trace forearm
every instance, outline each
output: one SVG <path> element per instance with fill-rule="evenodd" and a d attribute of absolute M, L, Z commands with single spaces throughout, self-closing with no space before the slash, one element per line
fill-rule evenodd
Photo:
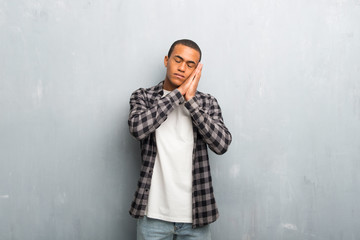
<path fill-rule="evenodd" d="M 195 96 L 184 104 L 189 109 L 192 120 L 198 131 L 202 136 L 205 142 L 208 144 L 209 148 L 217 154 L 222 154 L 226 152 L 232 140 L 231 134 L 225 125 L 222 118 L 221 114 L 221 110 L 216 100 L 214 98 L 209 108 L 206 112 L 205 109 L 201 108 Z"/>
<path fill-rule="evenodd" d="M 132 136 L 139 140 L 143 139 L 153 132 L 166 120 L 169 113 L 178 105 L 183 101 L 183 97 L 178 90 L 174 90 L 164 97 L 159 99 L 152 103 L 148 101 L 143 91 L 144 90 L 139 89 L 133 93 L 130 99 L 130 112 L 128 122 L 130 132 Z"/>

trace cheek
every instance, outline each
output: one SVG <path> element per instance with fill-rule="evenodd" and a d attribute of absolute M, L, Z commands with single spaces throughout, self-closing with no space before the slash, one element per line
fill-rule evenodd
<path fill-rule="evenodd" d="M 171 74 L 175 71 L 174 70 L 169 64 L 167 68 L 167 74 L 169 75 L 173 75 Z"/>
<path fill-rule="evenodd" d="M 187 78 L 193 73 L 194 69 L 188 69 L 186 72 L 186 78 Z"/>

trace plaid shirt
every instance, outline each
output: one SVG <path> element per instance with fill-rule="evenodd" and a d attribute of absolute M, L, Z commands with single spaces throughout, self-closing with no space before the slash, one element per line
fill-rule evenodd
<path fill-rule="evenodd" d="M 213 96 L 197 91 L 195 97 L 186 102 L 179 90 L 175 89 L 167 95 L 163 97 L 163 81 L 157 85 L 148 89 L 141 88 L 132 93 L 130 100 L 130 112 L 128 121 L 130 132 L 140 143 L 142 161 L 139 180 L 135 194 L 129 213 L 136 218 L 143 217 L 148 203 L 149 192 L 157 150 L 155 136 L 155 131 L 167 118 L 174 108 L 180 104 L 184 103 L 186 108 L 189 110 L 193 125 L 194 137 L 194 143 L 192 166 L 192 222 L 193 228 L 202 226 L 214 222 L 219 216 L 213 192 L 212 181 L 207 150 L 207 146 L 217 154 L 221 154 L 225 153 L 232 140 L 232 136 L 224 124 L 222 117 L 221 110 L 216 100 Z"/>

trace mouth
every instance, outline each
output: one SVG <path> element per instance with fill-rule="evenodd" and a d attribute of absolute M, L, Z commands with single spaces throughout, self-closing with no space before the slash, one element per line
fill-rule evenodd
<path fill-rule="evenodd" d="M 177 73 L 174 73 L 174 75 L 176 78 L 183 79 L 186 77 L 182 75 Z"/>

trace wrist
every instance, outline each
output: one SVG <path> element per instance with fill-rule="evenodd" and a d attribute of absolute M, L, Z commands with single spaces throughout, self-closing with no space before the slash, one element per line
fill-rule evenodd
<path fill-rule="evenodd" d="M 181 86 L 177 88 L 181 94 L 182 95 L 184 96 L 186 92 L 185 91 Z"/>
<path fill-rule="evenodd" d="M 184 96 L 186 101 L 192 100 L 191 99 L 195 96 L 193 95 L 189 95 L 187 94 Z"/>

